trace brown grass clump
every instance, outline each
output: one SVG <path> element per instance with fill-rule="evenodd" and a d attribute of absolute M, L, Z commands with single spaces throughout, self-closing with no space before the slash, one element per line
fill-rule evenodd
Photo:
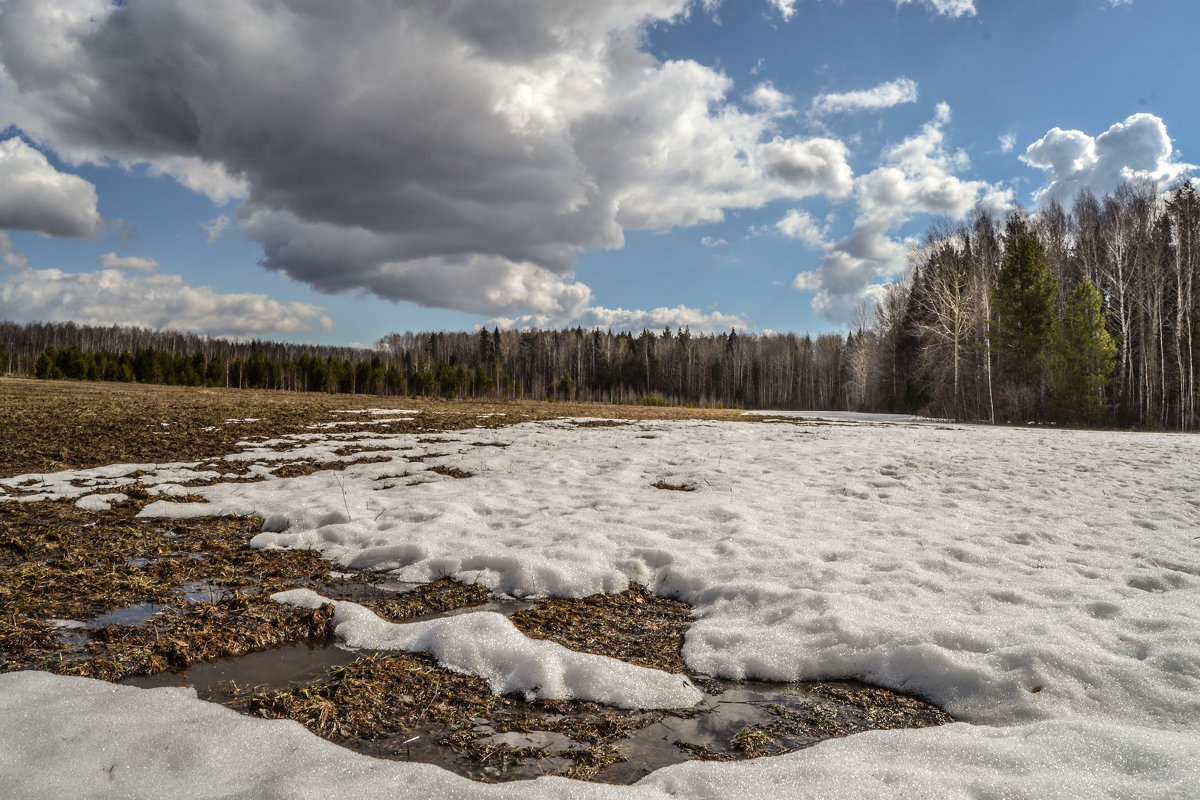
<path fill-rule="evenodd" d="M 482 586 L 459 583 L 448 578 L 443 578 L 431 583 L 419 586 L 411 591 L 364 600 L 362 604 L 374 611 L 379 616 L 392 622 L 404 622 L 420 617 L 482 605 L 488 601 L 491 593 Z"/>
<path fill-rule="evenodd" d="M 512 622 L 529 637 L 551 640 L 577 651 L 610 656 L 641 666 L 677 673 L 686 671 L 681 652 L 685 633 L 691 624 L 691 608 L 685 603 L 656 596 L 635 585 L 620 594 L 598 594 L 579 599 L 550 599 L 540 602 L 534 609 L 515 612 Z"/>
<path fill-rule="evenodd" d="M 320 462 L 302 461 L 288 462 L 272 471 L 272 475 L 279 478 L 291 478 L 304 476 L 323 471 L 342 471 L 351 466 L 363 464 L 384 463 L 392 461 L 391 457 L 385 456 L 368 456 L 348 461 L 330 461 Z"/>
<path fill-rule="evenodd" d="M 449 477 L 457 479 L 464 479 L 472 477 L 472 473 L 463 470 L 457 467 L 451 467 L 436 465 L 429 468 L 429 471 Z"/>

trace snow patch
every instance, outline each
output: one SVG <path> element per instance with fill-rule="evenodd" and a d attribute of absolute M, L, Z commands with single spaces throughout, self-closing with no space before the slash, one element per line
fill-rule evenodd
<path fill-rule="evenodd" d="M 552 642 L 525 637 L 504 615 L 494 612 L 475 612 L 431 620 L 399 624 L 387 622 L 357 603 L 330 600 L 306 588 L 272 594 L 273 602 L 304 608 L 318 608 L 325 603 L 333 605 L 335 633 L 348 647 L 430 653 L 446 669 L 486 679 L 495 695 L 519 693 L 528 701 L 540 699 L 573 699 L 588 700 L 623 708 L 683 708 L 695 706 L 704 697 L 687 677 L 633 665 L 612 658 L 573 651 Z"/>

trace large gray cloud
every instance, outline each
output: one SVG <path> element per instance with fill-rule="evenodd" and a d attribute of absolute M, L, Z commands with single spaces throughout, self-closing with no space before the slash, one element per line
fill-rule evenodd
<path fill-rule="evenodd" d="M 659 61 L 643 50 L 643 26 L 689 13 L 690 0 L 637 0 L 611 4 L 582 0 L 256 0 L 125 0 L 8 0 L 0 6 L 0 122 L 13 122 L 70 159 L 145 164 L 217 199 L 245 196 L 239 215 L 245 231 L 264 244 L 264 265 L 326 291 L 363 289 L 383 297 L 496 314 L 524 311 L 560 316 L 585 306 L 591 293 L 570 274 L 580 250 L 621 247 L 625 228 L 660 228 L 720 220 L 727 209 L 760 206 L 774 199 L 851 191 L 846 149 L 838 141 L 780 136 L 771 109 L 744 110 L 731 100 L 732 84 L 722 73 L 690 61 Z"/>
<path fill-rule="evenodd" d="M 59 237 L 86 237 L 95 234 L 102 224 L 97 208 L 97 197 L 94 185 L 79 177 L 58 171 L 43 154 L 16 137 L 0 142 L 0 229 L 33 232 Z"/>
<path fill-rule="evenodd" d="M 1178 161 L 1163 119 L 1148 113 L 1139 113 L 1130 116 L 1095 138 L 1079 130 L 1065 130 L 1055 127 L 1027 148 L 1020 160 L 1046 172 L 1047 184 L 1034 194 L 1035 201 L 1040 205 L 1054 198 L 1068 204 L 1080 189 L 1087 188 L 1097 194 L 1107 193 L 1125 180 L 1148 180 L 1163 188 L 1170 182 L 1190 174 L 1197 166 Z"/>

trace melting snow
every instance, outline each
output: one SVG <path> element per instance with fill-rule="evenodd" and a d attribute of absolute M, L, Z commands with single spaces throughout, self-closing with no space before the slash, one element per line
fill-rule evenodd
<path fill-rule="evenodd" d="M 723 677 L 779 680 L 857 678 L 926 696 L 965 722 L 930 730 L 867 733 L 778 758 L 738 765 L 692 763 L 662 770 L 633 787 L 580 786 L 552 778 L 509 788 L 478 786 L 423 765 L 380 763 L 333 748 L 290 724 L 242 718 L 176 690 L 140 690 L 30 673 L 0 676 L 0 738 L 19 745 L 0 754 L 0 776 L 26 795 L 79 794 L 170 794 L 171 785 L 197 792 L 332 796 L 629 797 L 891 797 L 1200 796 L 1200 508 L 1193 485 L 1200 440 L 1193 436 L 929 425 L 893 418 L 876 422 L 764 424 L 656 421 L 597 428 L 563 422 L 441 433 L 437 443 L 421 444 L 414 435 L 372 435 L 371 446 L 395 448 L 392 462 L 350 465 L 340 472 L 191 489 L 208 504 L 152 503 L 145 516 L 256 514 L 268 520 L 251 544 L 261 548 L 314 548 L 339 565 L 392 571 L 400 581 L 428 581 L 447 574 L 519 597 L 620 591 L 632 580 L 694 605 L 696 618 L 683 650 L 690 669 Z M 435 645 L 525 690 L 573 670 L 557 653 L 529 651 L 483 614 L 434 632 L 363 619 L 349 603 L 337 608 L 346 635 Z M 288 459 L 330 460 L 345 439 L 309 436 L 280 439 Z M 80 490 L 69 482 L 83 473 L 44 476 L 39 492 L 75 497 L 104 486 L 103 475 L 87 470 L 96 485 Z M 639 702 L 659 674 L 617 680 L 609 702 Z M 603 682 L 594 661 L 562 684 L 571 694 Z M 428 472 L 433 466 L 458 467 L 474 476 L 461 481 Z M 696 487 L 694 492 L 659 491 L 655 482 Z M 100 771 L 120 761 L 124 783 Z M 133 467 L 115 467 L 108 474 L 112 486 Z M 386 481 L 404 470 L 423 481 Z M 252 459 L 276 457 L 257 445 Z M 79 772 L 49 768 L 71 762 Z"/>
<path fill-rule="evenodd" d="M 527 701 L 539 699 L 575 699 L 588 700 L 626 708 L 678 708 L 695 706 L 703 696 L 686 677 L 640 667 L 611 658 L 575 652 L 555 643 L 527 638 L 503 615 L 496 612 L 475 612 L 425 621 L 400 624 L 387 622 L 359 604 L 343 601 L 332 601 L 304 588 L 271 595 L 275 602 L 306 608 L 317 608 L 326 603 L 333 604 L 335 633 L 349 647 L 427 652 L 446 668 L 487 679 L 494 694 L 522 693 Z"/>

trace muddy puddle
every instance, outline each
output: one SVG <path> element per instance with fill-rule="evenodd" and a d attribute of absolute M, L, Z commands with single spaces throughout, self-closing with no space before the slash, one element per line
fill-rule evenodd
<path fill-rule="evenodd" d="M 917 699 L 854 682 L 777 683 L 724 681 L 692 675 L 706 697 L 696 708 L 676 711 L 623 710 L 581 701 L 525 701 L 516 697 L 494 697 L 483 680 L 447 672 L 423 654 L 352 651 L 336 645 L 298 644 L 193 666 L 185 671 L 125 679 L 124 683 L 143 687 L 192 686 L 202 698 L 260 717 L 294 719 L 328 740 L 369 756 L 434 764 L 475 780 L 491 782 L 534 778 L 552 774 L 616 784 L 634 783 L 659 768 L 689 760 L 738 760 L 781 754 L 865 730 L 925 727 L 954 721 L 944 712 Z M 378 614 L 414 603 L 426 613 L 397 612 L 391 615 L 413 620 L 484 610 L 503 612 L 517 623 L 547 635 L 551 609 L 573 606 L 562 622 L 576 635 L 587 626 L 587 610 L 613 603 L 613 598 L 532 602 L 480 596 L 457 608 L 439 608 L 427 586 L 346 584 L 334 595 L 375 606 Z M 630 590 L 634 601 L 643 606 L 653 602 Z"/>

